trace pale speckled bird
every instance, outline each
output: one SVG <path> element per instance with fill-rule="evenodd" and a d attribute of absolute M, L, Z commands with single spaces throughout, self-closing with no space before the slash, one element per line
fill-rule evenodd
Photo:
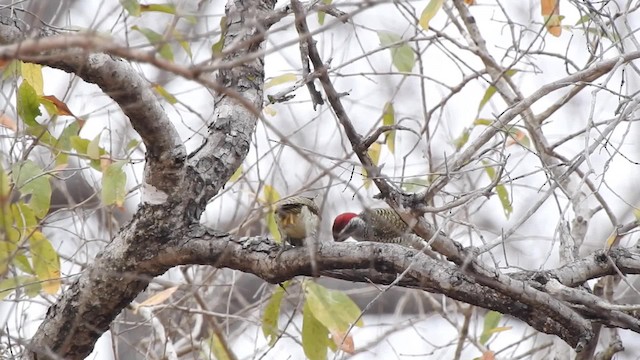
<path fill-rule="evenodd" d="M 338 242 L 344 241 L 350 237 L 358 241 L 369 241 L 387 243 L 394 243 L 414 248 L 420 250 L 427 246 L 426 241 L 412 232 L 410 228 L 394 210 L 390 208 L 376 208 L 372 209 L 366 209 L 359 214 L 351 213 L 343 213 L 337 216 L 334 221 L 332 230 L 334 240 Z"/>
<path fill-rule="evenodd" d="M 314 238 L 317 234 L 317 230 L 320 223 L 320 211 L 313 198 L 302 196 L 295 196 L 283 199 L 277 202 L 274 212 L 275 216 L 275 220 L 283 241 L 295 246 L 304 246 L 306 237 Z"/>

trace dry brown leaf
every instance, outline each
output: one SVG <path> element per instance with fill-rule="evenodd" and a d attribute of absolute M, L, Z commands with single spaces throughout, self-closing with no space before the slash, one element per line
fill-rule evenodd
<path fill-rule="evenodd" d="M 475 5 L 476 3 L 476 1 L 474 0 L 464 0 L 464 3 L 467 5 L 472 6 L 470 5 Z"/>
<path fill-rule="evenodd" d="M 520 130 L 515 130 L 513 136 L 507 139 L 506 146 L 510 146 L 520 142 L 526 137 L 526 133 Z"/>
<path fill-rule="evenodd" d="M 481 359 L 484 360 L 495 360 L 495 353 L 492 351 L 489 350 L 485 352 L 482 355 Z"/>
<path fill-rule="evenodd" d="M 53 95 L 45 95 L 41 97 L 51 102 L 56 108 L 58 112 L 58 115 L 67 115 L 75 117 L 75 116 L 70 110 L 66 104 Z"/>
<path fill-rule="evenodd" d="M 338 332 L 333 332 L 332 330 L 331 334 L 334 342 L 340 349 L 346 353 L 351 354 L 355 354 L 355 348 L 353 338 L 350 334 L 345 337 L 345 334 Z"/>
<path fill-rule="evenodd" d="M 561 35 L 562 29 L 560 25 L 561 21 L 561 18 L 559 14 L 559 0 L 541 0 L 541 13 L 544 17 L 545 25 L 549 33 L 557 37 Z"/>
<path fill-rule="evenodd" d="M 17 131 L 17 126 L 15 120 L 7 115 L 3 113 L 1 114 L 0 115 L 0 126 L 10 129 L 14 131 Z"/>

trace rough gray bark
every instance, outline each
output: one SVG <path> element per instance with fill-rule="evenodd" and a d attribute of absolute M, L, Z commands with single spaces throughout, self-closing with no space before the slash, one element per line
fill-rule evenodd
<path fill-rule="evenodd" d="M 186 152 L 180 139 L 147 83 L 124 61 L 71 44 L 83 44 L 83 39 L 53 35 L 42 39 L 23 39 L 23 32 L 9 19 L 3 19 L 0 29 L 0 44 L 11 44 L 0 49 L 3 56 L 35 62 L 77 74 L 85 80 L 96 84 L 120 106 L 144 141 L 147 151 L 142 205 L 134 217 L 49 310 L 45 319 L 31 341 L 29 358 L 51 358 L 82 359 L 91 352 L 96 341 L 122 309 L 132 301 L 148 285 L 149 280 L 167 270 L 162 264 L 147 270 L 142 264 L 155 258 L 161 246 L 182 235 L 190 224 L 197 221 L 208 200 L 219 191 L 247 154 L 249 147 L 249 139 L 255 128 L 262 102 L 262 85 L 264 81 L 262 54 L 234 68 L 220 71 L 216 81 L 206 80 L 207 74 L 197 73 L 191 77 L 236 91 L 231 97 L 228 92 L 220 92 L 215 97 L 216 117 L 204 146 L 187 164 Z M 225 47 L 239 40 L 248 45 L 226 54 L 226 61 L 258 52 L 263 44 L 265 28 L 261 22 L 274 7 L 275 1 L 238 1 L 227 4 L 227 32 Z M 109 44 L 105 50 L 115 52 L 121 50 Z M 243 104 L 250 107 L 238 106 L 238 100 Z"/>
<path fill-rule="evenodd" d="M 261 50 L 274 4 L 273 0 L 229 1 L 226 9 L 228 26 L 224 55 L 216 64 L 234 63 L 234 66 L 218 66 L 218 77 L 214 80 L 196 69 L 186 70 L 115 47 L 76 37 L 55 36 L 42 40 L 23 40 L 21 31 L 9 21 L 0 26 L 0 44 L 9 44 L 0 48 L 0 56 L 36 62 L 77 74 L 85 80 L 96 84 L 119 104 L 143 139 L 148 151 L 143 191 L 143 203 L 134 217 L 50 309 L 30 345 L 30 358 L 82 359 L 91 352 L 96 340 L 106 331 L 113 320 L 148 284 L 151 279 L 180 264 L 201 264 L 234 269 L 254 274 L 269 282 L 277 283 L 299 275 L 310 275 L 312 259 L 306 249 L 291 249 L 276 258 L 279 250 L 267 238 L 239 239 L 196 224 L 208 201 L 219 191 L 247 154 L 263 100 L 264 65 Z M 453 240 L 438 234 L 422 220 L 416 223 L 414 214 L 406 210 L 402 217 L 423 237 L 435 237 L 434 248 L 447 256 L 450 262 L 440 261 L 393 244 L 321 243 L 313 259 L 322 275 L 354 281 L 397 284 L 443 294 L 452 298 L 517 317 L 542 332 L 556 335 L 578 350 L 592 339 L 590 321 L 640 332 L 640 321 L 615 308 L 584 308 L 590 298 L 549 286 L 556 280 L 565 287 L 575 287 L 587 280 L 623 271 L 628 274 L 640 274 L 640 257 L 637 250 L 615 249 L 608 253 L 601 251 L 551 271 L 504 274 L 477 261 L 477 249 L 465 249 Z M 205 84 L 218 91 L 214 97 L 215 122 L 209 125 L 209 134 L 203 146 L 188 157 L 174 128 L 144 81 L 124 62 L 104 53 L 92 53 L 93 46 L 107 53 L 150 62 Z M 366 153 L 368 140 L 357 134 L 350 122 L 310 36 L 305 33 L 303 8 L 294 0 L 293 5 L 302 38 L 308 41 L 309 55 L 328 99 L 344 127 L 353 147 L 370 174 L 379 174 Z M 446 184 L 447 179 L 438 180 L 430 192 L 416 196 L 400 194 L 379 176 L 375 182 L 393 207 L 401 210 L 402 205 L 425 212 L 424 200 Z M 596 79 L 616 65 L 616 60 L 597 64 L 587 71 L 573 75 L 574 81 Z M 540 93 L 519 102 L 498 120 L 505 125 L 540 97 Z M 453 162 L 453 168 L 463 167 L 477 149 L 472 145 Z M 482 139 L 493 137 L 499 128 L 487 129 L 475 146 L 480 147 Z M 624 62 L 640 56 L 638 52 L 625 55 Z M 548 87 L 565 86 L 567 79 Z"/>

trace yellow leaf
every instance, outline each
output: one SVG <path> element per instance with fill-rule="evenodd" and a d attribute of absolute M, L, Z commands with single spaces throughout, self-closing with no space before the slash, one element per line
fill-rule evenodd
<path fill-rule="evenodd" d="M 168 299 L 178 288 L 178 286 L 174 286 L 161 291 L 139 304 L 133 309 L 135 314 L 140 307 L 148 307 L 157 305 L 162 303 Z"/>
<path fill-rule="evenodd" d="M 263 196 L 261 200 L 265 204 L 270 206 L 267 212 L 266 218 L 267 226 L 270 232 L 276 243 L 281 243 L 281 237 L 279 232 L 275 221 L 275 217 L 273 211 L 273 205 L 281 198 L 278 192 L 272 186 L 268 185 L 263 185 Z"/>
<path fill-rule="evenodd" d="M 24 80 L 32 86 L 38 96 L 43 96 L 43 84 L 42 69 L 41 65 L 29 63 L 21 62 L 21 74 Z"/>
<path fill-rule="evenodd" d="M 205 354 L 204 358 L 210 359 L 223 360 L 229 360 L 236 357 L 230 355 L 226 346 L 225 347 L 223 341 L 217 333 L 213 332 L 212 333 L 208 343 L 211 354 Z"/>
<path fill-rule="evenodd" d="M 370 148 L 368 149 L 368 153 L 374 165 L 377 165 L 379 160 L 381 149 L 381 145 L 377 142 L 372 144 Z"/>
<path fill-rule="evenodd" d="M 465 128 L 461 134 L 454 140 L 454 143 L 456 150 L 459 150 L 468 142 L 471 131 L 471 129 L 467 128 Z"/>
<path fill-rule="evenodd" d="M 93 160 L 99 160 L 100 156 L 100 140 L 101 134 L 98 134 L 88 145 L 86 151 L 87 156 L 88 156 Z"/>
<path fill-rule="evenodd" d="M 371 159 L 373 163 L 373 165 L 377 165 L 379 160 L 381 149 L 381 145 L 376 142 L 372 144 L 368 150 L 368 154 Z M 364 182 L 363 186 L 367 189 L 371 186 L 371 179 L 369 178 L 367 170 L 363 167 L 362 172 L 364 178 Z"/>
<path fill-rule="evenodd" d="M 387 102 L 384 107 L 383 112 L 383 125 L 388 126 L 395 125 L 395 113 L 394 108 L 392 102 Z M 387 132 L 385 137 L 387 146 L 390 152 L 393 154 L 395 153 L 395 130 Z"/>
<path fill-rule="evenodd" d="M 280 286 L 276 287 L 269 301 L 265 307 L 264 313 L 262 319 L 262 331 L 270 346 L 273 346 L 278 338 L 279 333 L 278 322 L 280 311 L 280 307 L 285 294 L 285 290 L 289 285 L 291 281 L 287 281 Z"/>
<path fill-rule="evenodd" d="M 60 264 L 58 255 L 48 239 L 39 231 L 34 231 L 29 238 L 30 250 L 32 257 L 33 268 L 39 280 L 44 281 L 41 285 L 43 290 L 48 294 L 54 294 L 60 289 Z"/>
<path fill-rule="evenodd" d="M 444 0 L 431 0 L 424 9 L 421 15 L 419 20 L 419 24 L 424 30 L 428 30 L 430 20 L 435 16 L 442 6 Z"/>
<path fill-rule="evenodd" d="M 303 349 L 306 356 L 309 360 L 324 360 L 327 358 L 328 338 L 328 329 L 317 319 L 309 305 L 309 301 L 306 301 L 303 307 L 302 341 Z"/>
<path fill-rule="evenodd" d="M 504 211 L 506 218 L 508 219 L 513 210 L 511 203 L 510 196 L 506 187 L 503 183 L 498 183 L 495 189 Z M 485 171 L 491 180 L 495 180 L 496 176 L 497 176 L 494 168 L 490 166 L 487 161 L 482 161 L 485 166 Z"/>
<path fill-rule="evenodd" d="M 361 312 L 359 308 L 351 298 L 342 292 L 334 290 L 330 290 L 320 285 L 308 281 L 304 283 L 305 297 L 310 309 L 315 317 L 331 332 L 345 334 L 352 324 L 361 327 L 363 323 L 360 317 Z"/>
<path fill-rule="evenodd" d="M 618 245 L 620 238 L 617 234 L 617 232 L 618 231 L 614 230 L 607 239 L 605 245 L 605 250 L 609 250 L 613 247 Z"/>
<path fill-rule="evenodd" d="M 289 82 L 294 82 L 298 79 L 297 78 L 296 74 L 290 73 L 285 73 L 287 74 L 280 75 L 275 77 L 270 80 L 264 85 L 264 89 L 267 89 L 274 86 Z"/>
<path fill-rule="evenodd" d="M 268 105 L 263 108 L 264 113 L 268 115 L 273 117 L 273 116 L 277 115 L 277 111 L 270 105 Z"/>
<path fill-rule="evenodd" d="M 243 172 L 243 168 L 241 164 L 232 175 L 228 181 L 229 182 L 234 182 L 238 180 L 242 174 Z"/>
<path fill-rule="evenodd" d="M 176 97 L 167 91 L 164 87 L 159 84 L 154 83 L 152 87 L 156 92 L 160 95 L 170 104 L 176 104 L 178 101 Z"/>

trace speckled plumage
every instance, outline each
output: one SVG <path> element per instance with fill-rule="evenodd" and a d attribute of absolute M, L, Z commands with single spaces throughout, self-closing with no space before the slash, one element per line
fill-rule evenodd
<path fill-rule="evenodd" d="M 388 243 L 394 243 L 414 248 L 421 249 L 425 247 L 426 243 L 423 239 L 413 233 L 409 227 L 393 209 L 389 208 L 376 208 L 372 209 L 367 209 L 356 215 L 348 213 L 339 215 L 336 219 L 334 223 L 333 233 L 335 241 L 343 241 L 350 237 L 358 241 L 368 241 Z M 339 218 L 345 215 L 348 220 L 345 224 L 343 219 Z"/>
<path fill-rule="evenodd" d="M 283 240 L 292 245 L 296 246 L 300 246 L 304 245 L 304 240 L 308 237 L 315 236 L 318 226 L 320 222 L 319 209 L 313 198 L 302 196 L 295 196 L 283 199 L 278 202 L 274 211 L 276 224 Z"/>

